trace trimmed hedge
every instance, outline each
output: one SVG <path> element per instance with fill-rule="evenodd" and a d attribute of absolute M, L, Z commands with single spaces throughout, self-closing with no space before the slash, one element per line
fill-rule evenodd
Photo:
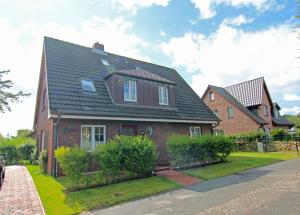
<path fill-rule="evenodd" d="M 171 135 L 167 140 L 167 149 L 171 158 L 171 164 L 178 167 L 188 165 L 195 162 L 200 162 L 200 163 L 204 162 L 220 160 L 221 161 L 225 161 L 234 148 L 234 144 L 231 138 L 223 136 L 215 136 L 209 135 L 201 136 L 194 138 L 189 137 L 191 136 L 179 135 Z"/>
<path fill-rule="evenodd" d="M 84 179 L 88 188 L 89 184 L 89 177 L 84 175 L 88 170 L 88 168 L 92 162 L 96 162 L 96 170 L 99 184 L 108 183 L 112 181 L 121 180 L 124 176 L 129 174 L 132 177 L 140 177 L 149 176 L 154 169 L 157 156 L 155 143 L 146 136 L 137 136 L 133 137 L 123 136 L 117 136 L 106 143 L 108 144 L 102 144 L 97 146 L 95 151 L 89 153 L 86 151 L 77 147 L 60 147 L 55 152 L 55 156 L 65 175 L 70 177 L 74 188 L 78 188 L 79 183 Z M 103 178 L 108 179 L 104 183 Z"/>

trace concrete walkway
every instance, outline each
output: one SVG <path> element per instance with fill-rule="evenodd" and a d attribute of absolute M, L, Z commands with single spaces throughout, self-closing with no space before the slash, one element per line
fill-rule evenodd
<path fill-rule="evenodd" d="M 227 214 L 225 215 L 264 214 L 276 215 L 287 214 L 300 214 L 300 159 L 295 159 L 260 168 L 254 169 L 243 173 L 202 182 L 176 191 L 170 192 L 156 196 L 131 202 L 105 209 L 92 211 L 88 214 L 115 215 L 124 214 L 132 215 L 136 214 L 155 215 L 163 215 L 167 214 L 176 215 L 189 215 L 193 214 L 202 215 Z"/>
<path fill-rule="evenodd" d="M 31 215 L 41 215 L 45 214 L 33 181 L 26 167 L 22 166 L 7 166 L 6 169 L 6 175 L 4 183 L 2 188 L 0 192 L 0 215 L 18 215 L 22 214 Z"/>

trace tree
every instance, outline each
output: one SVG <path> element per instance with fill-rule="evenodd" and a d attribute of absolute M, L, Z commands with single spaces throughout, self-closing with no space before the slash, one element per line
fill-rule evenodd
<path fill-rule="evenodd" d="M 11 111 L 10 107 L 10 103 L 12 102 L 16 102 L 20 101 L 20 98 L 25 96 L 29 96 L 30 94 L 23 93 L 22 91 L 16 92 L 18 93 L 9 92 L 8 90 L 12 88 L 14 84 L 11 80 L 4 80 L 3 77 L 11 71 L 7 70 L 5 71 L 0 71 L 0 112 L 4 113 L 5 111 L 6 110 Z"/>
<path fill-rule="evenodd" d="M 28 137 L 32 132 L 32 130 L 28 129 L 20 129 L 18 130 L 17 131 L 17 137 Z"/>

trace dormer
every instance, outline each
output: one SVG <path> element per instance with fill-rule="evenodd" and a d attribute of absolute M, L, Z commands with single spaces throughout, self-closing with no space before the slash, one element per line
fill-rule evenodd
<path fill-rule="evenodd" d="M 279 104 L 275 102 L 274 104 L 273 102 L 273 117 L 278 118 L 280 118 L 280 109 L 281 109 L 279 105 L 277 105 Z"/>
<path fill-rule="evenodd" d="M 138 69 L 121 70 L 117 70 L 109 74 L 105 79 L 110 93 L 113 100 L 115 104 L 127 105 L 144 106 L 150 107 L 171 108 L 175 108 L 175 83 L 167 79 L 143 69 L 137 68 Z"/>

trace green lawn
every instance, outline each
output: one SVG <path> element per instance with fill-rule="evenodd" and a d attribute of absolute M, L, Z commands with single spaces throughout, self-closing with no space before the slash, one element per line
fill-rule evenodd
<path fill-rule="evenodd" d="M 281 161 L 290 159 L 297 158 L 296 152 L 280 152 L 266 153 L 244 152 L 240 152 L 231 154 L 227 162 L 204 167 L 186 170 L 183 171 L 185 174 L 207 180 L 210 179 L 224 176 L 232 174 L 237 173 L 253 168 L 270 164 Z"/>
<path fill-rule="evenodd" d="M 27 167 L 34 181 L 46 212 L 46 214 L 72 214 L 77 213 L 95 208 L 103 207 L 147 196 L 181 187 L 180 185 L 160 177 L 151 177 L 143 179 L 129 181 L 107 186 L 74 192 L 68 193 L 67 194 L 63 192 L 64 188 L 63 183 L 48 175 L 41 174 L 38 166 L 27 165 Z"/>

